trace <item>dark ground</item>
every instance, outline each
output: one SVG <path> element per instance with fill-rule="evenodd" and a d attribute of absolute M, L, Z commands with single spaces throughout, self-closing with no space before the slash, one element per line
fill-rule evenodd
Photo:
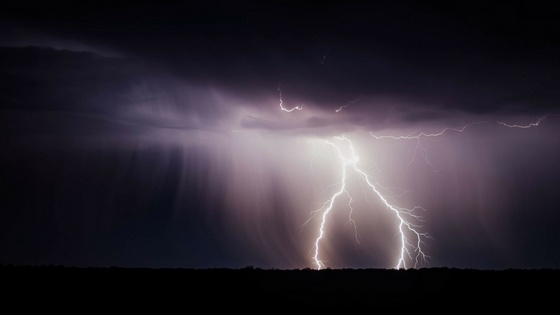
<path fill-rule="evenodd" d="M 149 302 L 182 305 L 187 308 L 197 304 L 220 308 L 221 302 L 230 305 L 415 305 L 422 309 L 434 305 L 473 306 L 485 306 L 489 304 L 502 306 L 527 305 L 540 306 L 555 305 L 558 293 L 557 283 L 560 278 L 560 270 L 545 269 L 533 270 L 502 270 L 498 271 L 437 268 L 410 270 L 359 269 L 315 270 L 267 270 L 250 267 L 239 269 L 154 269 L 132 268 L 73 268 L 57 266 L 4 266 L 0 270 L 5 301 L 38 301 L 63 305 L 68 301 L 77 305 L 125 304 L 132 303 L 136 306 Z"/>

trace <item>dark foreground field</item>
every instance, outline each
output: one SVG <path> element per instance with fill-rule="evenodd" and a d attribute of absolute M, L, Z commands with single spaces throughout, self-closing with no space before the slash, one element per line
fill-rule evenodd
<path fill-rule="evenodd" d="M 507 306 L 526 304 L 538 306 L 557 305 L 559 297 L 560 270 L 541 269 L 537 270 L 504 270 L 496 271 L 437 268 L 410 270 L 361 269 L 313 270 L 266 270 L 250 267 L 239 269 L 154 269 L 132 268 L 73 268 L 53 266 L 36 267 L 26 266 L 0 266 L 0 278 L 5 300 L 23 298 L 29 301 L 42 299 L 49 300 L 98 303 L 163 301 L 192 305 L 207 305 L 213 307 L 223 305 L 265 303 L 272 305 L 308 304 L 315 305 L 396 305 L 414 304 L 423 307 L 436 304 L 460 306 L 496 304 Z"/>

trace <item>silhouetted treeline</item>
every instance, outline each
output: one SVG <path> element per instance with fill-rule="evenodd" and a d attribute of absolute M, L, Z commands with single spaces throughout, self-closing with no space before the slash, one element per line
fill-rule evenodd
<path fill-rule="evenodd" d="M 484 303 L 501 304 L 505 303 L 551 305 L 556 302 L 556 285 L 560 279 L 560 270 L 550 269 L 520 270 L 487 270 L 435 268 L 400 270 L 372 269 L 281 270 L 256 268 L 251 266 L 239 269 L 192 269 L 108 268 L 78 268 L 59 266 L 18 266 L 0 265 L 0 275 L 3 285 L 10 293 L 25 292 L 25 296 L 63 296 L 67 298 L 88 299 L 95 296 L 95 300 L 150 299 L 168 299 L 191 304 L 203 304 L 209 299 L 218 303 L 241 304 L 255 301 L 281 304 L 350 305 L 395 305 L 437 303 Z"/>

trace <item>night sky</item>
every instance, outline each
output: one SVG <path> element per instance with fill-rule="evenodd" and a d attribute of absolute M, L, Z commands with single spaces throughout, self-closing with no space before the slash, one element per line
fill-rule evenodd
<path fill-rule="evenodd" d="M 0 264 L 210 268 L 214 267 L 315 268 L 314 254 L 325 203 L 342 187 L 343 163 L 336 151 L 350 158 L 352 142 L 357 165 L 391 206 L 416 210 L 408 219 L 423 234 L 421 248 L 429 257 L 415 267 L 447 267 L 489 269 L 524 268 L 560 268 L 560 136 L 560 22 L 554 9 L 533 2 L 455 1 L 429 5 L 422 1 L 293 1 L 213 1 L 160 3 L 144 1 L 92 2 L 28 4 L 0 4 Z M 325 216 L 325 235 L 319 240 L 321 261 L 330 268 L 395 268 L 401 247 L 397 217 L 349 166 L 344 191 Z M 413 267 L 417 252 L 411 251 L 406 267 Z"/>

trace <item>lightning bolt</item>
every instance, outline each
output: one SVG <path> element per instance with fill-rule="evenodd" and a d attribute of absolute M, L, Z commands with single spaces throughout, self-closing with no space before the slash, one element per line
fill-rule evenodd
<path fill-rule="evenodd" d="M 431 238 L 429 234 L 422 231 L 422 226 L 418 223 L 423 221 L 423 217 L 417 214 L 420 210 L 426 211 L 422 206 L 416 206 L 409 208 L 399 207 L 390 202 L 382 192 L 389 189 L 382 186 L 370 175 L 359 166 L 360 160 L 350 139 L 344 136 L 333 137 L 334 141 L 324 140 L 325 144 L 333 148 L 339 162 L 340 174 L 340 181 L 328 187 L 338 186 L 336 190 L 318 209 L 311 211 L 309 218 L 302 226 L 306 225 L 318 215 L 320 223 L 313 246 L 313 263 L 319 271 L 327 266 L 323 260 L 321 246 L 327 232 L 327 221 L 331 213 L 336 209 L 337 201 L 345 197 L 347 198 L 346 206 L 349 210 L 346 226 L 350 226 L 354 230 L 355 244 L 359 244 L 358 228 L 353 217 L 355 210 L 352 204 L 354 200 L 348 188 L 348 178 L 353 174 L 360 179 L 362 188 L 366 194 L 366 201 L 373 207 L 367 195 L 367 191 L 371 192 L 394 217 L 396 222 L 395 228 L 398 232 L 400 246 L 394 267 L 396 269 L 415 267 L 426 265 L 431 257 L 424 250 L 425 239 Z M 471 122 L 458 128 L 446 127 L 435 133 L 419 132 L 399 136 L 389 135 L 380 136 L 370 132 L 371 136 L 376 140 L 396 140 L 415 141 L 416 145 L 409 165 L 413 163 L 418 156 L 422 156 L 425 162 L 435 169 L 429 158 L 428 153 L 422 142 L 425 139 L 440 137 L 450 133 L 462 133 L 474 126 L 489 123 L 489 120 Z M 545 115 L 535 121 L 525 125 L 509 124 L 502 121 L 494 121 L 498 124 L 505 127 L 526 129 L 539 126 L 547 116 Z M 278 89 L 280 102 L 279 104 L 282 111 L 289 112 L 296 110 L 302 110 L 304 106 L 299 106 L 289 109 L 283 106 L 282 96 L 280 86 Z M 334 110 L 338 113 L 353 103 L 360 101 L 362 96 Z"/>
<path fill-rule="evenodd" d="M 314 245 L 314 262 L 319 270 L 324 268 L 325 264 L 321 257 L 321 242 L 326 232 L 326 224 L 329 214 L 333 211 L 336 201 L 341 195 L 346 194 L 349 199 L 348 206 L 350 209 L 349 218 L 349 222 L 356 229 L 355 223 L 351 216 L 354 210 L 351 206 L 352 198 L 347 188 L 347 181 L 348 173 L 352 171 L 368 186 L 376 197 L 382 202 L 386 209 L 393 213 L 397 221 L 397 225 L 400 238 L 400 252 L 395 265 L 395 269 L 408 268 L 407 261 L 410 261 L 413 267 L 420 265 L 426 264 L 429 257 L 422 248 L 425 239 L 430 237 L 427 233 L 419 231 L 421 227 L 420 225 L 413 223 L 413 221 L 422 221 L 422 217 L 416 214 L 416 211 L 424 208 L 417 206 L 411 209 L 398 207 L 390 203 L 382 194 L 369 175 L 358 166 L 359 159 L 352 143 L 348 138 L 341 136 L 334 139 L 344 143 L 350 148 L 350 154 L 344 154 L 341 146 L 332 141 L 325 140 L 325 143 L 333 147 L 340 161 L 341 175 L 340 185 L 337 191 L 325 202 L 321 208 L 313 211 L 311 217 L 318 213 L 321 213 L 320 224 L 318 232 Z"/>
<path fill-rule="evenodd" d="M 278 88 L 279 96 L 279 105 L 281 110 L 289 113 L 294 111 L 295 110 L 301 111 L 303 109 L 303 105 L 294 107 L 290 109 L 287 108 L 283 106 L 282 93 L 282 92 L 279 86 Z"/>
<path fill-rule="evenodd" d="M 423 132 L 419 133 L 415 132 L 411 134 L 404 136 L 379 136 L 375 135 L 371 132 L 369 134 L 377 140 L 411 140 L 416 141 L 416 146 L 412 158 L 408 164 L 411 165 L 419 154 L 420 153 L 423 159 L 433 170 L 438 171 L 435 167 L 430 161 L 427 151 L 422 144 L 421 139 L 426 138 L 430 138 L 442 136 L 447 133 L 454 132 L 459 133 L 463 133 L 466 129 L 475 125 L 483 124 L 488 122 L 488 120 L 483 121 L 478 121 L 469 123 L 459 128 L 453 128 L 449 127 L 445 128 L 438 132 L 434 133 L 425 133 Z"/>
<path fill-rule="evenodd" d="M 416 146 L 411 160 L 408 165 L 410 165 L 414 162 L 419 152 L 427 164 L 437 171 L 434 166 L 430 161 L 427 151 L 421 142 L 421 139 L 428 138 L 438 137 L 450 132 L 463 133 L 468 128 L 477 125 L 488 123 L 488 119 L 483 121 L 478 121 L 469 123 L 459 128 L 455 128 L 447 127 L 436 133 L 414 133 L 404 136 L 394 136 L 388 135 L 382 136 L 378 136 L 370 132 L 370 135 L 377 140 L 411 140 L 416 141 Z M 510 124 L 500 121 L 496 121 L 497 124 L 510 128 L 515 128 L 528 129 L 534 127 L 538 127 L 540 124 L 548 115 L 544 115 L 534 122 L 524 125 Z"/>
<path fill-rule="evenodd" d="M 320 213 L 320 224 L 314 244 L 313 262 L 318 270 L 323 269 L 326 265 L 321 255 L 321 245 L 327 231 L 326 223 L 329 216 L 334 209 L 338 200 L 346 196 L 348 200 L 347 207 L 349 211 L 347 223 L 354 229 L 356 242 L 359 243 L 357 226 L 352 216 L 355 210 L 352 206 L 353 198 L 347 188 L 348 177 L 353 173 L 357 175 L 378 200 L 394 215 L 400 240 L 399 254 L 394 265 L 395 269 L 414 267 L 421 265 L 426 265 L 430 257 L 425 251 L 423 247 L 425 240 L 430 237 L 428 233 L 421 231 L 422 226 L 415 222 L 422 222 L 422 217 L 416 213 L 425 209 L 419 206 L 408 208 L 399 207 L 389 202 L 380 189 L 386 189 L 373 180 L 371 176 L 358 166 L 360 161 L 351 141 L 343 136 L 333 138 L 337 141 L 324 141 L 333 148 L 340 162 L 341 177 L 337 189 L 328 200 L 323 203 L 322 207 L 311 212 L 310 217 L 305 224 Z M 422 156 L 426 163 L 435 169 L 428 157 L 427 151 L 423 145 L 421 140 L 442 136 L 449 133 L 462 133 L 474 126 L 489 123 L 489 120 L 468 123 L 459 128 L 447 127 L 438 132 L 431 133 L 421 132 L 415 132 L 408 135 L 400 136 L 389 135 L 385 136 L 379 136 L 370 132 L 371 136 L 377 140 L 409 140 L 417 142 L 410 165 L 418 155 Z M 526 129 L 539 126 L 547 116 L 543 116 L 535 121 L 525 125 L 510 124 L 500 121 L 494 122 L 505 127 Z M 347 107 L 350 103 L 341 107 L 337 112 Z M 345 151 L 341 142 L 350 149 Z"/>
<path fill-rule="evenodd" d="M 357 102 L 361 100 L 362 96 L 360 96 L 360 97 L 356 99 L 351 101 L 335 110 L 336 113 L 338 113 L 353 103 Z"/>
<path fill-rule="evenodd" d="M 539 126 L 539 125 L 543 119 L 544 119 L 548 116 L 542 116 L 536 121 L 527 125 L 508 124 L 500 121 L 497 121 L 497 123 L 506 127 L 512 128 L 516 128 L 527 129 L 533 127 Z"/>

